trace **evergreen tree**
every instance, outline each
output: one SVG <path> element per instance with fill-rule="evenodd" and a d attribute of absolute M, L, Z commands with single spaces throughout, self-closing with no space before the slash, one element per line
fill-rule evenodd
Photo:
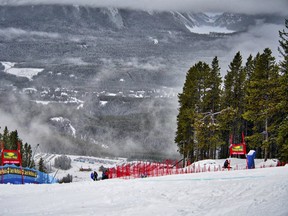
<path fill-rule="evenodd" d="M 282 73 L 286 75 L 287 77 L 288 71 L 288 31 L 287 33 L 288 27 L 288 20 L 285 20 L 285 22 L 286 32 L 284 28 L 282 31 L 279 31 L 280 41 L 279 39 L 280 47 L 278 49 L 280 53 L 284 59 L 281 61 L 280 66 Z"/>
<path fill-rule="evenodd" d="M 244 86 L 245 97 L 244 98 L 244 114 L 247 110 L 246 109 L 245 99 L 247 92 L 248 84 L 250 81 L 252 75 L 255 69 L 255 65 L 256 59 L 259 59 L 260 54 L 258 53 L 256 58 L 253 59 L 252 55 L 249 55 L 249 57 L 247 59 L 244 69 L 246 76 L 246 80 Z M 253 134 L 252 127 L 253 129 L 253 122 L 244 120 L 244 124 L 245 124 L 244 128 L 245 128 L 244 132 L 245 136 L 249 136 Z M 249 149 L 250 148 L 246 149 L 249 150 Z"/>
<path fill-rule="evenodd" d="M 279 144 L 279 155 L 278 155 L 280 160 L 284 162 L 288 162 L 288 118 L 286 117 L 281 123 L 279 127 L 278 135 L 277 137 L 277 141 Z"/>
<path fill-rule="evenodd" d="M 206 93 L 206 94 L 203 99 L 204 107 L 204 112 L 206 111 L 210 111 L 214 113 L 220 110 L 220 105 L 221 87 L 221 83 L 222 83 L 219 64 L 217 57 L 214 57 L 214 58 L 212 62 L 210 73 L 209 71 L 206 82 L 206 86 L 204 86 Z"/>
<path fill-rule="evenodd" d="M 20 144 L 20 152 L 22 160 L 22 166 L 25 167 L 29 166 L 30 167 L 34 167 L 35 165 L 33 160 L 32 159 L 32 150 L 30 145 L 26 143 L 23 146 L 21 139 L 19 138 L 17 130 L 10 132 L 9 131 L 7 127 L 5 127 L 3 134 L 4 135 L 0 134 L 1 140 L 0 140 L 3 144 L 4 142 L 4 148 L 10 150 L 18 150 L 18 144 Z"/>
<path fill-rule="evenodd" d="M 56 158 L 55 157 L 54 166 L 56 168 L 58 168 L 63 170 L 67 170 L 71 168 L 71 158 L 65 155 L 62 155 L 60 156 Z"/>
<path fill-rule="evenodd" d="M 282 122 L 280 123 L 279 124 L 279 132 L 277 136 L 277 140 L 279 145 L 280 151 L 280 159 L 284 161 L 288 161 L 288 31 L 287 33 L 288 27 L 288 20 L 285 20 L 285 24 L 286 30 L 279 31 L 280 40 L 279 41 L 280 46 L 278 49 L 280 53 L 283 58 L 280 64 L 281 78 L 280 82 L 281 88 L 281 103 L 279 104 L 279 108 L 281 111 L 282 118 Z"/>
<path fill-rule="evenodd" d="M 6 149 L 10 149 L 8 144 L 9 142 L 9 131 L 7 127 L 8 126 L 5 126 L 2 137 L 2 140 L 4 144 L 4 148 Z"/>
<path fill-rule="evenodd" d="M 252 55 L 248 55 L 250 56 L 248 57 L 244 68 L 246 76 L 246 79 L 249 80 L 250 80 L 251 75 L 253 72 L 255 68 L 255 62 Z"/>
<path fill-rule="evenodd" d="M 224 78 L 224 87 L 222 101 L 222 110 L 227 110 L 227 112 L 221 116 L 221 126 L 223 139 L 225 143 L 221 150 L 223 158 L 228 156 L 228 150 L 230 135 L 233 135 L 232 143 L 241 143 L 241 135 L 244 129 L 245 123 L 244 119 L 241 117 L 244 112 L 245 103 L 244 105 L 245 91 L 246 71 L 242 64 L 242 57 L 240 53 L 241 52 L 237 52 L 229 66 L 227 73 Z"/>
<path fill-rule="evenodd" d="M 223 103 L 224 107 L 230 107 L 228 106 L 234 107 L 238 107 L 238 106 L 240 102 L 238 97 L 242 95 L 239 91 L 240 87 L 243 83 L 244 82 L 240 80 L 243 69 L 242 64 L 242 57 L 240 53 L 238 51 L 233 60 L 230 64 L 227 73 L 224 78 L 224 92 L 223 99 L 224 97 Z"/>
<path fill-rule="evenodd" d="M 255 69 L 251 75 L 250 80 L 247 86 L 246 105 L 246 111 L 243 116 L 247 120 L 253 122 L 254 126 L 253 131 L 253 135 L 249 137 L 250 142 L 249 143 L 250 147 L 258 149 L 258 153 L 262 153 L 262 157 L 268 158 L 268 152 L 272 153 L 271 148 L 274 140 L 276 126 L 275 123 L 275 117 L 278 113 L 277 110 L 277 104 L 280 100 L 279 95 L 279 77 L 278 68 L 275 62 L 275 58 L 273 57 L 270 49 L 266 48 L 263 53 L 256 58 Z"/>
<path fill-rule="evenodd" d="M 31 145 L 30 145 L 26 143 L 25 143 L 23 147 L 23 144 L 21 149 L 22 159 L 22 166 L 25 167 L 31 167 L 29 168 L 35 167 L 35 164 L 33 159 L 32 158 L 32 150 Z"/>
<path fill-rule="evenodd" d="M 195 126 L 197 129 L 197 137 L 198 145 L 204 147 L 200 149 L 203 151 L 200 156 L 203 158 L 216 158 L 216 151 L 218 146 L 222 143 L 220 137 L 219 130 L 219 126 L 217 122 L 216 123 L 217 118 L 215 115 L 215 113 L 220 111 L 221 81 L 222 83 L 220 72 L 219 62 L 216 56 L 212 61 L 211 68 L 208 72 L 206 77 L 204 77 L 203 96 L 203 102 L 202 108 L 203 106 L 202 112 L 205 115 L 200 115 L 200 121 Z"/>
<path fill-rule="evenodd" d="M 211 69 L 207 63 L 199 62 L 196 64 L 188 71 L 184 85 L 182 94 L 179 94 L 179 105 L 180 103 L 179 113 L 177 117 L 177 129 L 175 141 L 178 145 L 180 153 L 183 154 L 184 158 L 188 157 L 193 160 L 208 158 L 215 158 L 217 148 L 221 142 L 219 130 L 214 113 L 220 110 L 221 80 L 220 69 L 217 57 L 215 57 L 212 62 Z"/>
<path fill-rule="evenodd" d="M 38 170 L 41 172 L 46 173 L 46 168 L 44 163 L 44 159 L 41 157 L 38 163 Z"/>
<path fill-rule="evenodd" d="M 207 76 L 209 72 L 209 65 L 203 62 L 199 62 L 190 68 L 186 75 L 186 79 L 183 88 L 183 92 L 178 95 L 180 108 L 179 109 L 179 113 L 177 117 L 177 129 L 176 133 L 175 142 L 177 143 L 179 152 L 183 155 L 184 158 L 190 157 L 190 159 L 195 159 L 194 157 L 196 154 L 196 159 L 199 152 L 195 140 L 195 130 L 194 126 L 195 120 L 197 113 L 202 113 L 203 109 L 201 102 L 203 94 L 205 94 L 204 90 L 204 81 Z"/>
<path fill-rule="evenodd" d="M 288 34 L 286 30 L 279 31 L 280 41 L 279 50 L 284 59 L 280 62 L 280 71 L 269 48 L 265 49 L 262 54 L 258 53 L 254 59 L 250 54 L 244 67 L 242 65 L 242 58 L 240 52 L 236 53 L 234 58 L 230 65 L 224 80 L 224 89 L 222 93 L 220 88 L 216 88 L 221 80 L 218 75 L 220 70 L 217 58 L 214 58 L 210 69 L 206 63 L 200 62 L 191 67 L 186 76 L 186 80 L 183 89 L 183 93 L 178 95 L 180 104 L 179 113 L 177 117 L 177 130 L 175 140 L 179 148 L 180 153 L 186 157 L 192 155 L 194 159 L 215 158 L 217 146 L 224 139 L 226 144 L 221 146 L 220 157 L 228 157 L 229 134 L 233 134 L 234 138 L 233 142 L 238 144 L 241 140 L 241 133 L 245 131 L 248 148 L 255 149 L 258 157 L 270 158 L 279 155 L 282 160 L 288 160 L 288 71 Z M 286 20 L 285 25 L 288 29 L 288 21 Z M 219 106 L 219 98 L 221 98 L 221 106 Z M 217 117 L 212 113 L 219 113 Z"/>
<path fill-rule="evenodd" d="M 13 149 L 14 150 L 18 149 L 18 147 L 19 139 L 17 130 L 13 131 L 10 133 L 9 141 L 10 143 L 9 149 Z"/>

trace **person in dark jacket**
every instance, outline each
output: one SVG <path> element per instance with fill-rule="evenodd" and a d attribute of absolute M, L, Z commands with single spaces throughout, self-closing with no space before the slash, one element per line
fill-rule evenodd
<path fill-rule="evenodd" d="M 102 180 L 107 179 L 109 178 L 108 173 L 108 169 L 104 170 L 102 172 Z"/>
<path fill-rule="evenodd" d="M 229 162 L 227 158 L 224 163 L 223 168 L 229 168 L 230 166 L 229 167 Z"/>
<path fill-rule="evenodd" d="M 98 179 L 98 174 L 95 170 L 94 173 L 94 179 L 92 180 L 97 181 Z"/>

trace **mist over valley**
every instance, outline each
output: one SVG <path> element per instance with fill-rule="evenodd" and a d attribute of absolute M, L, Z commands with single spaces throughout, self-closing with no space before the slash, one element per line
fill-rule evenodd
<path fill-rule="evenodd" d="M 283 28 L 284 19 L 282 15 L 266 14 L 241 14 L 224 12 L 220 13 L 161 11 L 76 5 L 51 5 L 47 4 L 31 5 L 6 5 L 0 4 L 0 124 L 1 130 L 6 126 L 11 130 L 17 130 L 21 138 L 33 146 L 40 143 L 42 151 L 61 154 L 75 154 L 99 156 L 124 156 L 130 158 L 160 159 L 179 156 L 174 142 L 178 102 L 177 94 L 181 92 L 187 71 L 196 61 L 204 61 L 210 64 L 214 56 L 218 56 L 221 67 L 221 72 L 224 76 L 229 63 L 238 50 L 243 54 L 244 59 L 268 47 L 277 53 L 278 39 L 278 30 Z"/>

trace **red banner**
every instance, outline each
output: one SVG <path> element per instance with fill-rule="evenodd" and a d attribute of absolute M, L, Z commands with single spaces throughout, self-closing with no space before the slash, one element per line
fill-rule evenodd
<path fill-rule="evenodd" d="M 2 164 L 21 164 L 21 158 L 20 154 L 18 150 L 2 150 Z"/>
<path fill-rule="evenodd" d="M 230 147 L 230 155 L 245 155 L 246 153 L 246 145 L 244 144 L 231 144 Z"/>
<path fill-rule="evenodd" d="M 244 134 L 242 131 L 242 139 L 241 143 L 234 144 L 233 141 L 233 135 L 230 136 L 230 147 L 229 145 L 230 156 L 233 155 L 246 155 L 246 146 Z"/>

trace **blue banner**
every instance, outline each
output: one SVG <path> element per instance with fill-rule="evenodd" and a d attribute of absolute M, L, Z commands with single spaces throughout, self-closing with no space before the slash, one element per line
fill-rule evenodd
<path fill-rule="evenodd" d="M 4 166 L 0 166 L 0 183 L 5 184 L 9 183 L 14 184 L 24 184 L 28 183 L 41 184 L 47 184 L 58 183 L 58 180 L 46 173 L 41 172 L 37 170 L 26 167 L 25 168 L 14 165 L 15 164 L 9 165 L 8 164 Z"/>

